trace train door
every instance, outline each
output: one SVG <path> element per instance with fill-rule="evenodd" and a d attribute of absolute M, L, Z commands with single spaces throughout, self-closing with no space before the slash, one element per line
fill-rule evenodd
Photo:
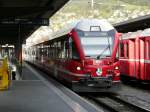
<path fill-rule="evenodd" d="M 128 61 L 127 57 L 128 53 L 126 53 L 128 49 L 126 48 L 127 46 L 126 47 L 127 40 L 124 40 L 120 42 L 120 52 L 119 50 L 120 54 L 119 52 L 120 57 L 119 55 L 120 59 L 120 70 L 121 74 L 126 75 L 128 74 L 129 69 L 128 65 Z"/>
<path fill-rule="evenodd" d="M 139 38 L 139 48 L 140 46 L 139 51 L 139 70 L 140 68 L 139 73 L 139 79 L 141 80 L 145 80 L 145 71 L 144 68 L 145 70 L 144 65 L 145 67 L 144 62 L 144 56 L 145 58 L 144 53 L 145 55 L 144 50 L 145 49 L 144 42 L 144 38 Z"/>
<path fill-rule="evenodd" d="M 69 40 L 67 36 L 66 35 L 64 40 L 62 40 L 62 44 L 63 48 L 62 47 L 63 51 L 62 54 L 63 52 L 62 56 L 62 60 L 61 63 L 63 70 L 68 71 L 69 65 L 69 56 L 70 52 L 69 45 Z M 61 74 L 63 75 L 61 75 L 63 80 L 64 77 L 65 81 L 67 78 L 67 81 L 70 81 L 69 75 L 63 71 Z"/>
<path fill-rule="evenodd" d="M 135 65 L 135 77 L 136 79 L 140 79 L 140 65 L 139 61 L 140 57 L 140 52 L 139 48 L 140 50 L 139 37 L 136 37 L 135 42 L 135 59 L 134 57 Z"/>
<path fill-rule="evenodd" d="M 74 73 L 78 71 L 77 70 L 75 66 L 78 66 L 79 60 L 80 59 L 79 54 L 77 50 L 77 48 L 74 40 L 70 37 L 69 40 L 69 47 L 70 51 L 69 55 L 70 61 L 69 66 L 69 70 Z"/>
<path fill-rule="evenodd" d="M 129 68 L 128 69 L 128 73 L 130 77 L 134 77 L 135 73 L 135 68 L 136 70 L 135 65 L 135 39 L 130 39 L 126 44 L 126 50 L 127 48 L 126 54 L 127 52 L 126 57 L 127 59 L 128 57 L 128 64 Z"/>
<path fill-rule="evenodd" d="M 145 80 L 150 80 L 150 37 L 146 37 L 145 40 L 145 54 L 144 52 L 145 56 L 145 61 L 144 59 L 145 67 Z"/>

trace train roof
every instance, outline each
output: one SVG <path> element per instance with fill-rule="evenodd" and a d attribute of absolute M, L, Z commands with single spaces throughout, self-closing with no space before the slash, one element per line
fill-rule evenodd
<path fill-rule="evenodd" d="M 135 38 L 140 35 L 142 31 L 140 30 L 136 32 L 130 32 L 123 34 L 121 39 L 130 39 Z"/>
<path fill-rule="evenodd" d="M 56 32 L 49 36 L 49 40 L 51 40 L 55 38 L 60 37 L 69 33 L 74 29 L 77 30 L 87 31 L 91 31 L 90 28 L 93 27 L 99 26 L 101 31 L 109 31 L 115 29 L 107 20 L 103 19 L 99 20 L 100 19 L 82 19 L 84 20 L 80 20 L 67 25 L 60 30 Z"/>
<path fill-rule="evenodd" d="M 144 30 L 143 31 L 141 34 L 142 37 L 150 36 L 150 28 L 148 28 Z"/>
<path fill-rule="evenodd" d="M 144 30 L 139 30 L 135 32 L 131 32 L 125 33 L 122 35 L 122 39 L 130 39 L 138 37 L 150 37 L 150 28 L 148 28 Z"/>

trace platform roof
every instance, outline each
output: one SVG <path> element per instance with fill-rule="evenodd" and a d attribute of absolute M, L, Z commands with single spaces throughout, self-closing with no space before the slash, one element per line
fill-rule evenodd
<path fill-rule="evenodd" d="M 3 22 L 5 23 L 14 21 L 17 19 L 31 19 L 44 18 L 48 19 L 56 12 L 66 3 L 70 0 L 0 0 L 0 45 L 1 44 L 9 43 L 13 44 L 18 43 L 19 39 L 18 41 L 19 31 L 20 33 L 20 37 L 21 37 L 20 41 L 22 42 L 34 32 L 40 25 L 25 25 L 25 24 L 20 26 L 20 31 L 19 29 L 19 25 L 17 24 L 1 24 Z M 141 30 L 150 27 L 150 15 L 146 15 L 148 16 L 145 16 L 137 18 L 130 20 L 124 22 L 118 23 L 114 25 L 118 31 L 123 32 L 135 31 L 140 29 Z"/>
<path fill-rule="evenodd" d="M 150 28 L 150 15 L 146 15 L 144 16 L 143 16 L 133 19 L 125 21 L 120 23 L 114 24 L 114 27 L 120 32 L 126 32 L 124 33 L 130 32 L 134 32 L 138 30 L 143 30 L 147 28 Z"/>
<path fill-rule="evenodd" d="M 29 19 L 33 21 L 36 19 L 43 20 L 40 18 L 43 18 L 47 20 L 56 12 L 67 2 L 70 0 L 0 0 L 0 44 L 3 44 L 8 43 L 13 44 L 18 43 L 19 31 L 20 33 L 20 37 L 21 37 L 20 41 L 23 42 L 31 33 L 37 29 L 40 25 L 29 25 L 23 24 L 19 25 L 15 22 L 21 19 L 22 20 L 27 20 Z M 20 26 L 20 31 L 19 29 Z"/>

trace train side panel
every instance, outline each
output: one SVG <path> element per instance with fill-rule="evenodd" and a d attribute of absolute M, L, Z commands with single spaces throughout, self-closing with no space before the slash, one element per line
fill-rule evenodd
<path fill-rule="evenodd" d="M 146 80 L 150 80 L 150 37 L 146 37 L 148 38 L 145 38 L 145 54 L 144 52 L 145 56 L 145 60 L 144 61 L 145 67 L 144 71 L 145 69 L 145 78 Z"/>
<path fill-rule="evenodd" d="M 150 81 L 150 31 L 146 29 L 146 30 L 133 33 L 134 34 L 128 33 L 131 35 L 128 35 L 121 40 L 120 41 L 120 53 L 119 57 L 120 63 L 120 69 L 121 75 L 124 75 L 129 77 L 132 78 L 142 81 Z M 122 46 L 124 47 L 121 47 Z M 129 50 L 126 50 L 127 49 Z"/>

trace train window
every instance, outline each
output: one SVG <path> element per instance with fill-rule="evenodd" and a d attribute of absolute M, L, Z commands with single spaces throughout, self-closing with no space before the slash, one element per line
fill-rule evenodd
<path fill-rule="evenodd" d="M 51 50 L 51 43 L 49 43 L 49 47 L 48 50 L 50 59 L 52 57 Z"/>
<path fill-rule="evenodd" d="M 129 46 L 127 42 L 126 45 L 126 51 L 125 55 L 126 53 L 126 58 L 130 57 L 129 56 Z"/>
<path fill-rule="evenodd" d="M 69 49 L 69 44 L 66 40 L 65 43 L 65 49 Z"/>
<path fill-rule="evenodd" d="M 66 41 L 62 40 L 64 41 L 61 41 L 62 46 L 61 51 L 61 58 L 63 58 L 64 59 L 66 55 L 65 51 L 66 51 L 65 47 Z"/>
<path fill-rule="evenodd" d="M 75 59 L 79 59 L 79 57 L 76 47 L 75 49 L 75 44 L 76 43 L 72 42 L 72 58 Z"/>
<path fill-rule="evenodd" d="M 57 58 L 62 58 L 61 55 L 62 54 L 61 51 L 62 51 L 61 46 L 62 45 L 60 40 L 59 42 L 58 40 L 58 44 L 57 48 L 58 46 L 57 51 L 58 49 L 57 53 L 58 52 L 57 56 L 59 57 Z"/>
<path fill-rule="evenodd" d="M 49 57 L 52 57 L 52 50 L 51 43 L 48 45 L 50 46 L 49 49 Z"/>
<path fill-rule="evenodd" d="M 101 28 L 100 30 L 100 27 L 92 27 L 92 30 L 91 28 L 92 31 L 85 31 L 77 30 L 77 33 L 79 37 L 92 37 L 90 36 L 99 37 L 107 37 L 108 36 L 108 32 L 102 31 L 104 32 L 100 32 Z M 99 30 L 97 31 L 93 31 L 94 30 Z"/>
<path fill-rule="evenodd" d="M 57 42 L 54 42 L 54 52 L 53 56 L 55 57 L 52 58 L 57 58 Z"/>
<path fill-rule="evenodd" d="M 46 58 L 47 54 L 47 49 L 45 44 L 44 49 L 44 55 Z"/>
<path fill-rule="evenodd" d="M 74 40 L 73 42 L 72 38 L 69 38 L 69 42 L 70 50 L 70 58 L 75 59 L 79 59 L 79 56 L 76 48 L 75 45 Z"/>
<path fill-rule="evenodd" d="M 124 57 L 124 45 L 121 41 L 120 46 L 120 57 Z"/>
<path fill-rule="evenodd" d="M 55 52 L 55 47 L 53 42 L 51 48 L 52 54 L 52 58 L 56 57 L 55 56 L 54 54 Z"/>
<path fill-rule="evenodd" d="M 69 58 L 69 52 L 70 54 L 69 47 L 69 42 L 67 41 L 65 41 L 65 57 L 68 58 Z"/>
<path fill-rule="evenodd" d="M 39 48 L 39 54 L 40 56 L 43 55 L 43 51 L 42 48 Z"/>
<path fill-rule="evenodd" d="M 57 45 L 58 45 L 57 47 L 57 51 L 58 55 L 57 53 L 58 58 L 62 58 L 62 44 L 60 40 Z"/>
<path fill-rule="evenodd" d="M 84 36 L 84 32 L 80 30 L 77 30 L 77 34 L 80 36 Z"/>

